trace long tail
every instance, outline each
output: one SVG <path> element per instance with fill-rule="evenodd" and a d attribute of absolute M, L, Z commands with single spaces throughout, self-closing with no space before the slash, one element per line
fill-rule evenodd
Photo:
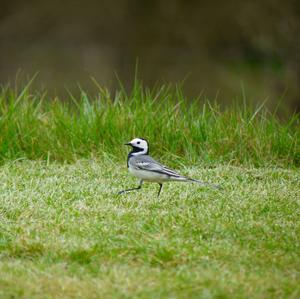
<path fill-rule="evenodd" d="M 223 189 L 220 185 L 204 182 L 194 179 L 183 176 L 182 176 L 179 174 L 174 172 L 172 173 L 168 173 L 170 179 L 174 181 L 189 182 L 193 182 L 203 186 L 207 186 L 218 190 L 222 190 Z"/>
<path fill-rule="evenodd" d="M 195 179 L 190 178 L 186 178 L 185 176 L 185 181 L 188 182 L 193 182 L 203 186 L 207 186 L 213 188 L 217 190 L 222 190 L 222 187 L 220 185 L 214 184 L 209 183 L 200 181 Z"/>

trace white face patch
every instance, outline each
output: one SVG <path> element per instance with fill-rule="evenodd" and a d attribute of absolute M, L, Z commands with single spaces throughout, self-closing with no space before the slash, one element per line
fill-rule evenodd
<path fill-rule="evenodd" d="M 137 153 L 135 153 L 135 155 L 138 154 L 146 154 L 148 151 L 148 144 L 146 140 L 138 138 L 134 138 L 130 143 L 133 147 L 141 149 L 142 150 Z"/>

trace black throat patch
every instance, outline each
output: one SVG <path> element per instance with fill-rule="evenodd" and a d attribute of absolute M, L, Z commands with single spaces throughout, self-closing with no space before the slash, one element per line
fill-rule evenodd
<path fill-rule="evenodd" d="M 144 149 L 137 147 L 135 147 L 133 146 L 131 151 L 129 153 L 127 159 L 127 167 L 129 167 L 129 163 L 128 163 L 130 158 L 135 155 L 132 155 L 135 153 L 142 152 Z M 149 153 L 149 148 L 148 148 L 146 153 L 143 155 L 148 155 Z"/>

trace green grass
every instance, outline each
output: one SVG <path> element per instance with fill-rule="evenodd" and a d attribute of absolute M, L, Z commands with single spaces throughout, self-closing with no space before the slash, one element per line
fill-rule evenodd
<path fill-rule="evenodd" d="M 281 121 L 263 106 L 252 108 L 244 104 L 221 109 L 218 105 L 201 98 L 197 100 L 186 99 L 180 90 L 162 86 L 152 90 L 143 89 L 140 84 L 135 83 L 132 93 L 127 95 L 123 89 L 112 96 L 107 90 L 100 87 L 98 95 L 90 98 L 83 90 L 79 100 L 71 96 L 67 99 L 52 99 L 36 91 L 30 91 L 30 84 L 20 91 L 7 87 L 0 92 L 0 162 L 23 158 L 73 162 L 80 158 L 96 157 L 123 160 L 125 156 L 122 144 L 135 137 L 143 137 L 149 139 L 152 148 L 156 153 L 177 166 L 184 162 L 189 164 L 200 163 L 215 165 L 222 163 L 229 163 L 233 165 L 248 164 L 258 166 L 274 165 L 283 166 L 300 166 L 300 123 L 298 114 Z M 246 102 L 245 95 L 242 100 Z"/>
<path fill-rule="evenodd" d="M 165 185 L 160 200 L 156 198 L 157 186 L 148 184 L 141 191 L 117 197 L 116 193 L 123 187 L 135 186 L 136 181 L 127 177 L 126 166 L 116 171 L 117 165 L 99 160 L 82 160 L 72 164 L 51 163 L 28 161 L 8 162 L 1 166 L 0 203 L 0 298 L 199 298 L 300 298 L 300 242 L 299 170 L 274 167 L 242 167 L 225 165 L 212 168 L 200 167 L 182 168 L 181 172 L 193 177 L 221 184 L 225 187 L 221 192 L 191 184 L 170 183 Z"/>
<path fill-rule="evenodd" d="M 136 82 L 131 95 L 122 90 L 113 95 L 100 87 L 97 96 L 88 96 L 83 90 L 78 100 L 71 95 L 66 99 L 50 98 L 45 94 L 30 90 L 30 83 L 22 89 L 3 87 L 0 96 L 0 298 L 246 298 L 300 298 L 300 201 L 300 145 L 299 115 L 294 115 L 281 120 L 263 106 L 252 108 L 244 104 L 223 109 L 205 99 L 187 100 L 179 89 L 163 87 L 149 91 Z M 137 182 L 129 178 L 126 169 L 126 149 L 122 144 L 135 137 L 149 138 L 152 155 L 170 166 L 174 166 L 186 175 L 223 186 L 223 191 L 218 191 L 192 184 L 165 184 L 160 199 L 156 198 L 158 185 L 145 185 L 141 191 L 121 196 L 116 195 L 122 188 L 135 186 Z"/>

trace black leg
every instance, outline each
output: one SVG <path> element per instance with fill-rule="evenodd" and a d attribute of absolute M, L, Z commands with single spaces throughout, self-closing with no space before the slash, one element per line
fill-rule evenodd
<path fill-rule="evenodd" d="M 162 187 L 162 185 L 163 184 L 159 183 L 160 186 L 157 197 L 159 197 Z"/>
<path fill-rule="evenodd" d="M 130 191 L 137 190 L 141 189 L 143 181 L 144 180 L 141 180 L 139 186 L 138 187 L 124 190 L 118 192 L 118 195 L 125 193 Z"/>

